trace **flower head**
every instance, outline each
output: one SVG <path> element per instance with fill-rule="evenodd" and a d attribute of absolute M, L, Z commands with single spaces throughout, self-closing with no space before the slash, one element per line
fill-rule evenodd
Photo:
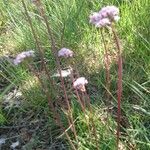
<path fill-rule="evenodd" d="M 72 68 L 68 68 L 70 69 L 62 70 L 61 69 L 61 73 L 60 75 L 59 71 L 52 76 L 53 77 L 60 77 L 61 76 L 65 78 L 66 77 L 70 76 L 73 70 Z"/>
<path fill-rule="evenodd" d="M 115 6 L 105 6 L 107 7 L 103 7 L 99 12 L 103 19 L 104 18 L 108 18 L 112 21 L 115 21 L 114 17 L 118 16 L 119 14 L 119 9 Z"/>
<path fill-rule="evenodd" d="M 84 78 L 86 77 L 82 77 L 78 78 L 74 81 L 73 86 L 74 88 L 79 90 L 83 92 L 86 91 L 85 86 L 87 83 L 88 85 L 88 81 Z"/>
<path fill-rule="evenodd" d="M 25 58 L 30 57 L 34 57 L 35 55 L 33 50 L 29 50 L 31 51 L 26 51 L 22 52 L 16 56 L 16 57 L 13 61 L 15 65 L 17 65 L 22 62 Z"/>
<path fill-rule="evenodd" d="M 69 49 L 65 48 L 62 48 L 62 49 L 58 51 L 58 57 L 63 57 L 68 58 L 69 57 L 73 57 L 74 52 Z"/>
<path fill-rule="evenodd" d="M 90 23 L 95 24 L 96 24 L 102 19 L 102 15 L 101 17 L 100 13 L 95 12 L 91 15 L 90 15 L 89 19 L 90 17 Z"/>
<path fill-rule="evenodd" d="M 103 18 L 105 19 L 102 19 L 94 26 L 99 27 L 103 27 L 107 26 L 111 24 L 110 20 L 107 18 Z"/>
<path fill-rule="evenodd" d="M 116 22 L 120 19 L 119 14 L 119 9 L 115 6 L 105 6 L 107 7 L 103 7 L 99 12 L 95 12 L 91 15 L 90 16 L 90 23 L 94 24 L 96 27 L 105 27 L 111 25 L 112 22 Z"/>

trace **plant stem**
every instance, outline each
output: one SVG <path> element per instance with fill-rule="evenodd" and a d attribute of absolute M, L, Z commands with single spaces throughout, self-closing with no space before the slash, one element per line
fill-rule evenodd
<path fill-rule="evenodd" d="M 32 22 L 27 10 L 26 4 L 25 4 L 24 0 L 22 0 L 23 8 L 24 6 L 25 13 L 28 19 L 29 25 L 30 23 L 31 30 L 33 34 L 37 48 L 38 48 L 40 54 L 42 65 L 47 76 L 52 86 L 54 87 L 54 83 L 53 80 L 51 80 L 49 73 L 47 69 L 47 67 L 45 63 L 44 57 L 43 50 L 40 45 L 40 41 L 39 41 L 36 33 L 32 24 Z M 51 99 L 49 95 L 47 95 L 49 105 L 53 110 L 54 108 L 54 107 Z M 44 88 L 46 91 L 45 90 L 46 94 L 48 89 Z M 42 86 L 44 86 L 43 83 Z"/>
<path fill-rule="evenodd" d="M 50 41 L 51 45 L 52 52 L 56 60 L 56 64 L 58 69 L 59 75 L 60 73 L 60 78 L 62 87 L 64 94 L 66 103 L 67 103 L 69 120 L 68 119 L 68 123 L 71 122 L 73 128 L 72 129 L 76 140 L 77 142 L 77 135 L 73 120 L 72 112 L 70 106 L 66 90 L 63 77 L 62 76 L 60 63 L 59 59 L 57 55 L 56 45 L 54 39 L 54 37 L 51 30 L 47 17 L 45 13 L 44 8 L 40 0 L 36 1 L 38 2 L 35 2 L 35 4 L 37 7 L 41 16 L 42 16 L 45 22 L 47 29 L 49 41 Z"/>
<path fill-rule="evenodd" d="M 41 59 L 42 64 L 42 68 L 44 68 L 44 70 L 48 78 L 48 79 L 54 88 L 55 86 L 54 87 L 54 82 L 55 81 L 51 80 L 50 76 L 49 71 L 47 68 L 46 63 L 45 65 L 44 55 L 44 51 L 40 45 L 40 42 L 35 31 L 33 26 L 32 23 L 31 19 L 28 13 L 26 5 L 24 1 L 25 0 L 22 0 L 22 2 L 25 12 L 26 15 L 31 28 L 35 41 L 37 49 L 39 50 L 39 52 Z"/>
<path fill-rule="evenodd" d="M 82 102 L 78 91 L 75 87 L 75 93 L 79 103 L 83 112 L 85 113 L 85 107 Z M 71 74 L 71 76 L 70 76 L 72 84 L 73 85 L 75 79 L 74 78 L 74 74 L 72 69 Z M 69 62 L 66 63 L 71 64 L 70 60 Z M 75 67 L 70 67 L 70 64 L 69 66 L 70 68 L 74 68 Z"/>
<path fill-rule="evenodd" d="M 117 147 L 119 150 L 119 145 L 120 129 L 121 113 L 121 105 L 122 89 L 122 55 L 121 44 L 118 36 L 114 26 L 113 27 L 113 23 L 111 26 L 115 41 L 117 49 L 118 49 L 118 78 L 117 89 L 118 87 L 117 91 L 118 107 L 117 118 L 118 116 L 117 122 L 118 126 L 117 127 Z"/>
<path fill-rule="evenodd" d="M 84 92 L 84 93 L 87 99 L 88 103 L 88 105 L 90 113 L 89 119 L 90 121 L 88 122 L 91 122 L 93 129 L 93 131 L 95 139 L 96 145 L 96 149 L 98 150 L 98 137 L 96 131 L 96 129 L 93 118 L 94 118 L 92 110 L 90 103 L 90 98 L 88 94 L 87 95 L 87 91 Z"/>
<path fill-rule="evenodd" d="M 105 50 L 104 54 L 104 58 L 105 56 L 104 60 L 106 71 L 106 81 L 107 95 L 107 104 L 109 102 L 110 96 L 109 92 L 110 90 L 110 69 L 109 65 L 110 65 L 108 54 L 108 52 L 107 45 L 105 40 L 103 31 L 101 29 L 100 31 L 102 39 L 103 47 L 104 45 L 104 52 Z M 106 62 L 105 60 L 106 57 Z"/>
<path fill-rule="evenodd" d="M 86 106 L 84 97 L 84 93 L 82 91 L 81 93 L 81 98 L 80 99 L 82 103 L 84 108 L 86 108 Z M 75 68 L 76 75 L 77 73 L 77 78 L 81 77 L 80 76 L 79 72 L 75 63 L 74 61 L 73 64 L 72 63 L 74 70 Z"/>
<path fill-rule="evenodd" d="M 29 68 L 34 74 L 37 78 L 40 84 L 41 84 L 41 88 L 42 87 L 45 94 L 48 100 L 48 104 L 51 111 L 52 109 L 52 112 L 54 116 L 54 117 L 56 120 L 55 121 L 58 126 L 59 124 L 58 123 L 59 117 L 55 109 L 51 100 L 51 98 L 49 94 L 47 86 L 45 86 L 45 85 L 40 77 L 39 73 L 34 70 L 31 65 L 28 65 Z"/>
<path fill-rule="evenodd" d="M 50 72 L 47 69 L 44 58 L 44 56 L 42 48 L 41 48 L 39 43 L 40 43 L 33 27 L 31 19 L 28 13 L 26 5 L 24 1 L 25 0 L 22 0 L 22 2 L 26 15 L 28 19 L 28 21 L 30 25 L 35 41 L 37 47 L 40 53 L 42 63 L 42 67 L 43 66 L 48 77 L 50 81 L 54 88 L 54 84 L 53 80 L 50 80 L 50 76 L 48 72 Z M 55 118 L 56 116 L 58 123 L 59 121 L 59 125 L 63 130 L 64 131 L 67 138 L 70 144 L 74 150 L 76 150 L 76 149 L 72 142 L 71 141 L 71 140 L 67 132 L 65 132 L 65 130 L 61 122 L 60 118 L 55 110 L 54 106 L 52 102 L 48 91 L 45 87 L 43 82 L 41 80 L 38 74 L 39 73 L 35 74 L 37 77 L 42 86 L 45 90 L 45 93 L 48 99 L 48 103 L 50 107 L 53 111 L 51 112 L 55 113 Z M 61 75 L 61 70 L 60 73 Z"/>
<path fill-rule="evenodd" d="M 70 144 L 74 150 L 76 150 L 76 149 L 71 140 L 70 137 L 63 126 L 62 122 L 61 121 L 59 113 L 56 111 L 53 105 L 48 91 L 46 86 L 45 86 L 38 73 L 30 66 L 29 67 L 34 74 L 35 74 L 38 79 L 40 83 L 42 88 L 43 88 L 45 93 L 47 97 L 49 106 L 52 111 L 54 116 L 56 116 L 53 118 L 57 119 L 55 121 L 56 123 L 62 130 L 65 134 Z"/>

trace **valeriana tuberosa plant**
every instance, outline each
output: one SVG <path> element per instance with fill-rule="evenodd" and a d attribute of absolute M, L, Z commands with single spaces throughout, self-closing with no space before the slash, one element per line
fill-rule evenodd
<path fill-rule="evenodd" d="M 62 49 L 58 51 L 58 57 L 66 58 L 70 58 L 74 56 L 74 52 L 67 48 L 62 48 Z M 85 111 L 85 106 L 83 101 L 82 101 L 77 89 L 78 88 L 75 88 L 75 92 L 79 103 L 81 107 L 83 112 Z M 74 85 L 74 79 L 75 81 L 73 71 L 72 69 L 71 73 L 70 77 L 71 77 L 72 82 Z M 65 59 L 68 60 L 67 63 L 69 66 L 70 67 L 71 66 L 71 62 L 70 59 Z"/>
<path fill-rule="evenodd" d="M 63 58 L 68 59 L 72 57 L 73 57 L 74 52 L 69 49 L 65 48 L 63 48 L 59 50 L 57 56 L 58 54 L 58 58 Z M 67 93 L 66 94 L 65 99 L 67 104 L 68 110 L 68 114 L 69 118 L 68 118 L 70 123 L 71 123 L 73 127 L 73 131 L 76 139 L 77 140 L 76 130 L 73 122 L 73 117 L 71 109 L 68 98 Z M 59 72 L 61 78 L 62 76 L 63 78 L 62 73 L 63 72 Z M 72 70 L 71 72 L 70 76 L 72 74 Z M 65 84 L 64 87 L 65 91 L 66 89 L 65 88 Z M 63 81 L 64 83 L 64 80 Z"/>
<path fill-rule="evenodd" d="M 107 94 L 108 99 L 109 101 L 110 81 L 110 65 L 108 53 L 108 49 L 104 34 L 103 30 L 107 27 L 108 27 L 113 23 L 111 22 L 115 22 L 118 21 L 120 17 L 119 16 L 119 9 L 117 7 L 113 6 L 105 6 L 107 7 L 103 7 L 99 12 L 95 12 L 91 15 L 90 16 L 90 23 L 94 24 L 96 28 L 102 28 L 100 29 L 102 40 L 102 44 L 103 42 L 105 52 L 104 57 L 105 57 L 104 60 L 106 71 L 106 87 L 108 91 Z"/>
<path fill-rule="evenodd" d="M 54 107 L 52 100 L 49 94 L 49 92 L 47 86 L 44 85 L 42 79 L 40 78 L 40 71 L 43 71 L 44 69 L 45 74 L 46 74 L 49 81 L 54 88 L 54 83 L 52 79 L 50 77 L 50 73 L 46 65 L 44 58 L 44 52 L 40 44 L 40 42 L 34 28 L 30 17 L 28 13 L 26 5 L 24 1 L 25 0 L 22 0 L 23 8 L 24 6 L 25 13 L 27 17 L 29 24 L 31 28 L 32 33 L 34 37 L 37 49 L 39 52 L 41 60 L 41 66 L 42 66 L 40 70 L 39 71 L 39 72 L 35 71 L 32 66 L 29 66 L 29 67 L 37 77 L 43 88 L 48 100 L 48 103 L 50 107 L 50 109 L 52 109 L 55 117 L 53 118 L 59 118 L 55 116 L 57 116 L 57 114 Z M 27 52 L 29 53 L 30 52 L 30 56 L 32 54 L 33 56 L 33 52 L 32 51 Z M 26 54 L 27 56 L 27 53 L 22 52 L 21 55 L 21 57 L 24 53 L 24 55 Z M 20 55 L 19 55 L 15 58 L 18 59 L 20 58 Z M 60 121 L 56 120 L 56 123 Z"/>
<path fill-rule="evenodd" d="M 117 34 L 117 33 L 115 29 L 115 22 L 116 22 L 120 19 L 119 14 L 119 9 L 115 6 L 105 6 L 107 7 L 103 7 L 99 12 L 92 13 L 94 14 L 90 16 L 90 23 L 94 24 L 96 26 L 94 27 L 103 28 L 107 27 L 111 28 L 112 32 L 114 36 L 115 41 L 117 50 L 118 50 L 118 86 L 117 93 L 118 107 L 117 120 L 118 124 L 117 131 L 117 148 L 119 144 L 120 127 L 121 109 L 121 105 L 122 87 L 122 64 L 121 47 L 120 41 Z M 107 48 L 104 39 L 103 33 L 102 32 L 102 36 L 104 47 L 107 54 Z M 109 70 L 108 65 L 106 69 L 107 71 L 107 80 L 109 80 L 109 75 L 108 68 Z M 108 57 L 107 55 L 107 63 L 109 62 Z"/>
<path fill-rule="evenodd" d="M 73 132 L 76 139 L 77 141 L 77 136 L 75 128 L 72 114 L 71 109 L 68 98 L 66 88 L 64 82 L 64 80 L 62 76 L 61 68 L 60 63 L 57 52 L 57 49 L 54 37 L 51 29 L 50 24 L 48 21 L 44 8 L 44 7 L 40 0 L 35 0 L 33 1 L 34 3 L 37 7 L 40 14 L 43 18 L 45 22 L 47 29 L 48 37 L 51 44 L 51 49 L 54 56 L 56 60 L 56 65 L 58 69 L 59 75 L 60 73 L 60 77 L 62 88 L 64 93 L 65 99 L 68 109 L 68 117 L 69 117 L 68 119 L 69 125 L 73 126 L 72 127 Z"/>
<path fill-rule="evenodd" d="M 55 87 L 54 84 L 53 80 L 50 78 L 50 72 L 47 67 L 44 59 L 44 51 L 41 45 L 39 40 L 38 35 L 37 35 L 32 23 L 31 19 L 28 13 L 24 0 L 22 0 L 22 2 L 25 12 L 26 15 L 30 26 L 31 28 L 32 33 L 34 37 L 37 49 L 39 52 L 39 53 L 41 60 L 41 67 L 40 71 L 44 70 L 44 71 L 46 74 L 50 83 L 51 83 L 53 87 Z"/>
<path fill-rule="evenodd" d="M 41 78 L 40 77 L 39 73 L 34 70 L 31 66 L 29 66 L 30 68 L 34 73 L 37 77 L 43 88 L 48 100 L 48 105 L 49 103 L 50 109 L 51 109 L 55 119 L 56 119 L 56 123 L 58 123 L 58 124 L 62 130 L 65 134 L 70 144 L 74 150 L 76 149 L 71 140 L 61 121 L 60 117 L 57 111 L 56 111 L 54 106 L 50 95 L 48 90 L 47 86 L 45 86 Z M 42 71 L 43 68 L 50 82 L 53 86 L 54 88 L 54 83 L 50 76 L 50 74 L 47 68 L 44 58 L 44 52 L 40 44 L 40 42 L 33 26 L 32 23 L 31 19 L 28 13 L 26 5 L 24 1 L 25 0 L 22 0 L 22 2 L 25 12 L 26 15 L 34 37 L 37 48 L 39 51 L 39 52 L 41 59 L 42 67 L 40 71 Z M 54 45 L 52 40 L 52 50 L 54 51 L 55 46 Z M 39 2 L 39 0 L 34 0 L 34 2 Z M 60 64 L 59 66 L 60 74 L 61 74 Z M 63 78 L 62 77 L 61 75 L 61 82 Z M 57 63 L 59 63 L 58 60 L 57 58 Z M 64 88 L 64 81 L 63 83 L 62 82 Z M 65 94 L 66 96 L 66 92 L 65 90 Z"/>
<path fill-rule="evenodd" d="M 62 87 L 64 94 L 65 100 L 67 105 L 68 111 L 67 115 L 68 119 L 68 121 L 69 125 L 70 125 L 75 137 L 76 141 L 78 141 L 77 139 L 77 135 L 73 119 L 72 111 L 70 105 L 66 89 L 63 76 L 62 75 L 61 67 L 60 62 L 59 56 L 60 57 L 68 58 L 73 56 L 73 52 L 68 49 L 63 49 L 63 50 L 61 49 L 57 54 L 57 50 L 54 37 L 52 33 L 51 28 L 45 13 L 44 8 L 41 3 L 40 0 L 37 1 L 39 2 L 35 3 L 38 9 L 40 14 L 43 18 L 46 24 L 48 35 L 48 37 L 50 41 L 51 45 L 51 49 L 56 61 L 56 63 L 60 77 Z"/>
<path fill-rule="evenodd" d="M 74 52 L 67 48 L 63 48 L 59 50 L 58 53 L 58 57 L 63 58 L 70 58 L 74 56 Z M 83 105 L 78 92 L 76 88 L 75 89 L 76 95 L 80 104 L 83 111 L 85 111 L 84 105 Z M 71 68 L 72 71 L 70 72 L 71 74 L 70 75 L 72 83 L 74 84 L 74 80 L 73 69 Z M 66 62 L 70 63 L 70 61 L 69 60 Z M 71 64 L 68 65 L 70 66 Z"/>
<path fill-rule="evenodd" d="M 48 21 L 44 8 L 43 3 L 42 5 L 41 0 L 34 0 L 34 4 L 36 5 L 40 15 L 42 15 L 40 16 L 44 18 L 43 19 L 46 25 L 47 29 L 48 37 L 51 44 L 51 49 L 56 61 L 56 63 L 60 76 L 61 83 L 64 94 L 65 99 L 68 109 L 68 118 L 69 116 L 68 121 L 69 125 L 73 126 L 72 127 L 71 129 L 72 129 L 76 140 L 77 142 L 77 136 L 75 127 L 72 114 L 71 109 L 69 102 L 69 101 L 65 85 L 64 80 L 61 73 L 61 67 L 59 58 L 57 53 L 57 49 L 54 37 L 51 29 L 50 24 Z"/>
<path fill-rule="evenodd" d="M 73 83 L 73 87 L 77 90 L 81 91 L 85 96 L 87 100 L 88 105 L 90 112 L 89 118 L 89 122 L 91 122 L 92 128 L 93 130 L 92 131 L 95 137 L 96 144 L 97 150 L 98 148 L 98 139 L 96 131 L 96 128 L 93 120 L 93 116 L 90 115 L 93 115 L 90 103 L 90 98 L 88 94 L 87 95 L 86 87 L 84 87 L 88 84 L 88 80 L 84 77 L 80 77 L 76 79 Z M 89 126 L 88 127 L 89 129 Z"/>
<path fill-rule="evenodd" d="M 81 101 L 81 99 L 78 92 L 79 91 L 83 93 L 83 92 L 87 92 L 86 91 L 85 85 L 89 83 L 88 82 L 85 78 L 86 77 L 81 77 L 77 78 L 74 82 L 73 80 L 73 86 L 76 92 L 76 95 L 81 106 L 83 112 L 85 112 L 85 106 L 84 99 L 83 96 Z"/>

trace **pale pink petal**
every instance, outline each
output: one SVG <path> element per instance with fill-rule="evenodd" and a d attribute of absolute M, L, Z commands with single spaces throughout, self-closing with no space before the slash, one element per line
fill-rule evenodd
<path fill-rule="evenodd" d="M 114 18 L 114 17 L 119 16 L 119 9 L 115 6 L 105 6 L 107 7 L 103 7 L 99 12 L 103 18 L 108 18 L 112 21 L 116 21 Z"/>
<path fill-rule="evenodd" d="M 85 78 L 86 77 L 81 77 L 77 79 L 76 79 L 73 84 L 73 86 L 74 88 L 79 90 L 83 92 L 85 91 L 85 85 L 89 83 L 88 82 Z"/>
<path fill-rule="evenodd" d="M 105 27 L 111 24 L 110 20 L 107 18 L 103 18 L 105 19 L 101 19 L 96 25 L 96 27 Z"/>
<path fill-rule="evenodd" d="M 90 17 L 90 23 L 94 24 L 94 25 L 98 23 L 101 19 L 102 18 L 100 14 L 100 13 L 95 12 L 91 15 L 90 15 L 89 19 Z"/>
<path fill-rule="evenodd" d="M 69 49 L 65 48 L 62 48 L 62 49 L 58 51 L 58 57 L 63 57 L 68 58 L 69 57 L 73 57 L 74 52 Z"/>
<path fill-rule="evenodd" d="M 26 51 L 22 52 L 16 56 L 16 57 L 13 61 L 14 64 L 17 65 L 21 63 L 24 59 L 30 57 L 34 57 L 35 55 L 33 50 L 29 50 L 31 51 Z"/>

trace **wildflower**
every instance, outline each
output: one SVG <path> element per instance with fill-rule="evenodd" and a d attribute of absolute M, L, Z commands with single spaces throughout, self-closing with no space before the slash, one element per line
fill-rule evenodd
<path fill-rule="evenodd" d="M 61 76 L 60 73 L 59 72 L 54 74 L 52 77 L 61 77 L 59 76 L 65 77 L 63 78 L 70 76 L 72 72 L 72 68 L 64 70 L 61 70 Z"/>
<path fill-rule="evenodd" d="M 85 92 L 86 91 L 85 86 L 87 83 L 88 85 L 88 81 L 84 78 L 86 77 L 81 77 L 77 79 L 76 79 L 73 84 L 73 86 L 74 88 L 79 90 L 83 92 Z"/>
<path fill-rule="evenodd" d="M 102 19 L 102 15 L 101 17 L 100 13 L 95 12 L 91 15 L 90 16 L 90 23 L 95 24 L 96 24 Z"/>
<path fill-rule="evenodd" d="M 34 51 L 32 50 L 28 51 L 26 51 L 22 52 L 16 56 L 16 57 L 13 61 L 14 64 L 17 65 L 22 62 L 25 58 L 32 57 L 36 56 L 34 55 Z"/>
<path fill-rule="evenodd" d="M 119 9 L 115 6 L 105 6 L 107 7 L 103 7 L 99 12 L 99 13 L 102 17 L 103 18 L 109 18 L 111 22 L 112 21 L 115 21 L 115 17 L 119 15 Z"/>
<path fill-rule="evenodd" d="M 69 49 L 65 48 L 62 48 L 62 49 L 58 51 L 58 57 L 63 57 L 68 58 L 69 57 L 73 57 L 74 52 Z"/>
<path fill-rule="evenodd" d="M 105 19 L 102 19 L 94 26 L 99 27 L 103 27 L 107 26 L 111 24 L 110 20 L 107 18 L 103 18 Z"/>
<path fill-rule="evenodd" d="M 107 7 L 103 7 L 99 12 L 95 12 L 91 15 L 90 16 L 90 23 L 94 24 L 96 27 L 105 27 L 111 25 L 112 22 L 116 22 L 120 19 L 119 14 L 119 9 L 115 6 L 105 6 Z"/>

